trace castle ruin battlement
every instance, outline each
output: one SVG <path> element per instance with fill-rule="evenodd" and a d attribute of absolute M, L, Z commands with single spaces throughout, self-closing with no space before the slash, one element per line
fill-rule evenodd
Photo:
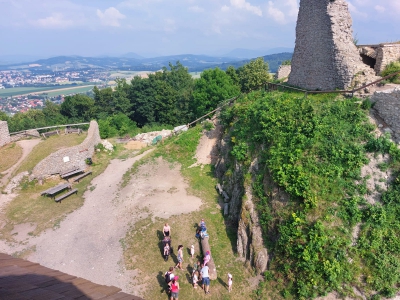
<path fill-rule="evenodd" d="M 346 89 L 351 86 L 355 75 L 361 71 L 365 75 L 371 74 L 376 75 L 371 67 L 363 63 L 359 52 L 353 40 L 352 21 L 348 6 L 345 0 L 301 0 L 296 29 L 296 43 L 292 61 L 292 67 L 288 82 L 291 85 L 311 90 L 325 90 Z"/>

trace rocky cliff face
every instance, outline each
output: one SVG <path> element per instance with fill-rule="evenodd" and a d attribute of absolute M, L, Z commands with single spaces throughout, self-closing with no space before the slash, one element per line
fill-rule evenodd
<path fill-rule="evenodd" d="M 263 232 L 259 222 L 259 217 L 257 207 L 258 199 L 253 192 L 252 184 L 256 175 L 261 167 L 258 162 L 258 158 L 254 158 L 250 166 L 246 166 L 236 161 L 230 154 L 231 149 L 229 132 L 221 136 L 218 143 L 219 156 L 215 169 L 217 177 L 222 184 L 222 188 L 229 196 L 229 210 L 228 217 L 237 227 L 237 252 L 242 259 L 259 274 L 267 270 L 269 257 L 270 256 L 266 247 L 266 237 L 270 240 L 275 240 L 277 236 L 275 225 L 269 226 L 268 232 Z M 289 198 L 288 194 L 277 186 L 270 176 L 265 176 L 262 183 L 264 192 L 267 195 L 273 211 L 279 210 L 288 203 Z"/>

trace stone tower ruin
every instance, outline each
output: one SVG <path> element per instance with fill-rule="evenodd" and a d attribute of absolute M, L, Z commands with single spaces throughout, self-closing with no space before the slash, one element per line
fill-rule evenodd
<path fill-rule="evenodd" d="M 352 83 L 354 77 L 358 72 L 371 73 L 372 69 L 364 64 L 361 59 L 359 52 L 353 41 L 352 20 L 345 0 L 300 0 L 300 6 L 296 30 L 296 43 L 292 63 L 291 73 L 288 82 L 291 85 L 311 90 L 324 90 L 347 89 Z"/>
<path fill-rule="evenodd" d="M 8 123 L 5 121 L 0 121 L 0 147 L 1 147 L 11 142 L 8 126 Z"/>

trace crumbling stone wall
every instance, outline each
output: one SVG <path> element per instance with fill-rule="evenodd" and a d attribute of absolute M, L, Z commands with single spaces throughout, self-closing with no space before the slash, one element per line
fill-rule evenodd
<path fill-rule="evenodd" d="M 365 66 L 353 41 L 352 20 L 345 0 L 301 0 L 296 30 L 296 43 L 294 53 L 292 60 L 292 68 L 288 83 L 292 85 L 311 90 L 324 90 L 345 89 L 351 86 L 354 75 L 363 71 L 368 72 L 370 68 Z"/>
<path fill-rule="evenodd" d="M 375 71 L 377 75 L 381 75 L 380 74 L 390 62 L 400 60 L 400 44 L 381 44 L 379 48 L 377 50 L 376 60 Z"/>
<path fill-rule="evenodd" d="M 8 126 L 8 123 L 5 121 L 0 121 L 0 147 L 1 147 L 11 142 Z"/>
<path fill-rule="evenodd" d="M 381 118 L 385 121 L 394 132 L 394 137 L 396 140 L 400 140 L 400 88 L 395 89 L 386 91 L 379 92 L 375 92 L 371 99 L 372 102 L 375 102 L 374 108 L 378 113 Z"/>
<path fill-rule="evenodd" d="M 281 65 L 278 69 L 277 73 L 275 75 L 275 79 L 280 79 L 285 78 L 289 76 L 291 72 L 291 65 Z"/>
<path fill-rule="evenodd" d="M 32 172 L 31 178 L 44 178 L 53 174 L 62 173 L 75 168 L 86 169 L 86 158 L 92 157 L 95 150 L 94 146 L 101 142 L 98 125 L 96 121 L 91 121 L 86 139 L 79 145 L 59 150 L 56 152 L 51 154 L 36 165 Z"/>

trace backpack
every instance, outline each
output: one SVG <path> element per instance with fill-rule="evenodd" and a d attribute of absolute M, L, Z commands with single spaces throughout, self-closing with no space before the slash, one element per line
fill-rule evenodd
<path fill-rule="evenodd" d="M 171 273 L 167 272 L 165 274 L 165 281 L 167 284 L 171 281 L 170 274 Z"/>

